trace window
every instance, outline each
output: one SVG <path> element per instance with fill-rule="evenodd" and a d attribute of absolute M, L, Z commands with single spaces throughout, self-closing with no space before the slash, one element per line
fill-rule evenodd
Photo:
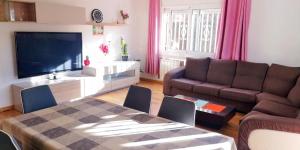
<path fill-rule="evenodd" d="M 220 14 L 220 9 L 196 9 L 174 10 L 164 10 L 163 16 L 162 27 L 162 44 L 163 54 L 169 54 L 174 55 L 187 56 L 191 55 L 193 56 L 197 55 L 201 56 L 206 55 L 213 55 L 216 48 L 217 32 Z"/>

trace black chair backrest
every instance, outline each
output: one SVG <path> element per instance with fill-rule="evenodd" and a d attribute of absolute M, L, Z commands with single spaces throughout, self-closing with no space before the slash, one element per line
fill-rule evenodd
<path fill-rule="evenodd" d="M 137 110 L 147 113 L 149 113 L 150 109 L 151 101 L 151 95 L 152 93 L 150 89 L 142 87 L 136 86 L 130 86 L 129 90 L 127 95 L 123 106 Z"/>
<path fill-rule="evenodd" d="M 16 141 L 9 135 L 1 130 L 0 131 L 0 149 L 3 150 L 1 149 L 6 150 L 20 150 L 20 149 Z"/>
<path fill-rule="evenodd" d="M 40 86 L 23 90 L 21 92 L 22 101 L 23 105 L 23 111 L 24 113 L 28 113 L 39 110 L 51 107 L 58 105 L 57 104 L 53 95 L 49 87 L 50 86 L 45 85 L 44 86 Z"/>
<path fill-rule="evenodd" d="M 182 100 L 176 98 L 170 97 L 166 96 L 168 97 L 164 97 L 164 98 L 159 111 L 158 116 L 164 118 L 178 122 L 179 122 L 193 126 L 195 125 L 195 105 L 193 102 Z"/>

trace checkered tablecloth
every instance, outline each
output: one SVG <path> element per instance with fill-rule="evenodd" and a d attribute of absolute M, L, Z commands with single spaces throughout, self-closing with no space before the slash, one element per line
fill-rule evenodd
<path fill-rule="evenodd" d="M 58 106 L 31 113 L 6 120 L 2 123 L 3 130 L 13 135 L 20 144 L 23 149 L 34 149 L 49 150 L 56 149 L 60 150 L 64 149 L 81 150 L 97 149 L 102 150 L 111 150 L 120 149 L 124 150 L 131 149 L 136 150 L 185 149 L 195 149 L 232 150 L 237 150 L 233 138 L 227 137 L 217 133 L 211 132 L 179 123 L 173 122 L 162 118 L 156 117 L 134 110 L 113 104 L 91 98 L 87 98 L 79 101 L 60 104 Z"/>

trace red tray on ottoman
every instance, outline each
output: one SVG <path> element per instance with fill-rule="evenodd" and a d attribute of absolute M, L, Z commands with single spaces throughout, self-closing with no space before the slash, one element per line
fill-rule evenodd
<path fill-rule="evenodd" d="M 189 97 L 181 95 L 176 95 L 175 98 L 183 100 L 191 101 L 195 103 L 196 107 L 196 116 L 195 118 L 196 124 L 203 125 L 207 126 L 207 127 L 219 129 L 227 123 L 235 114 L 235 108 L 231 106 L 221 105 L 223 104 L 218 104 L 208 101 L 210 100 L 205 100 L 194 98 Z"/>

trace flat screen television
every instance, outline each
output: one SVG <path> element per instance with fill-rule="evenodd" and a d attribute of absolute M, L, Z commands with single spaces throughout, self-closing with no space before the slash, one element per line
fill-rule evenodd
<path fill-rule="evenodd" d="M 42 75 L 49 74 L 54 72 L 71 71 L 82 70 L 82 33 L 73 33 L 51 32 L 15 32 L 16 56 L 17 64 L 17 68 L 18 78 L 24 78 Z"/>

